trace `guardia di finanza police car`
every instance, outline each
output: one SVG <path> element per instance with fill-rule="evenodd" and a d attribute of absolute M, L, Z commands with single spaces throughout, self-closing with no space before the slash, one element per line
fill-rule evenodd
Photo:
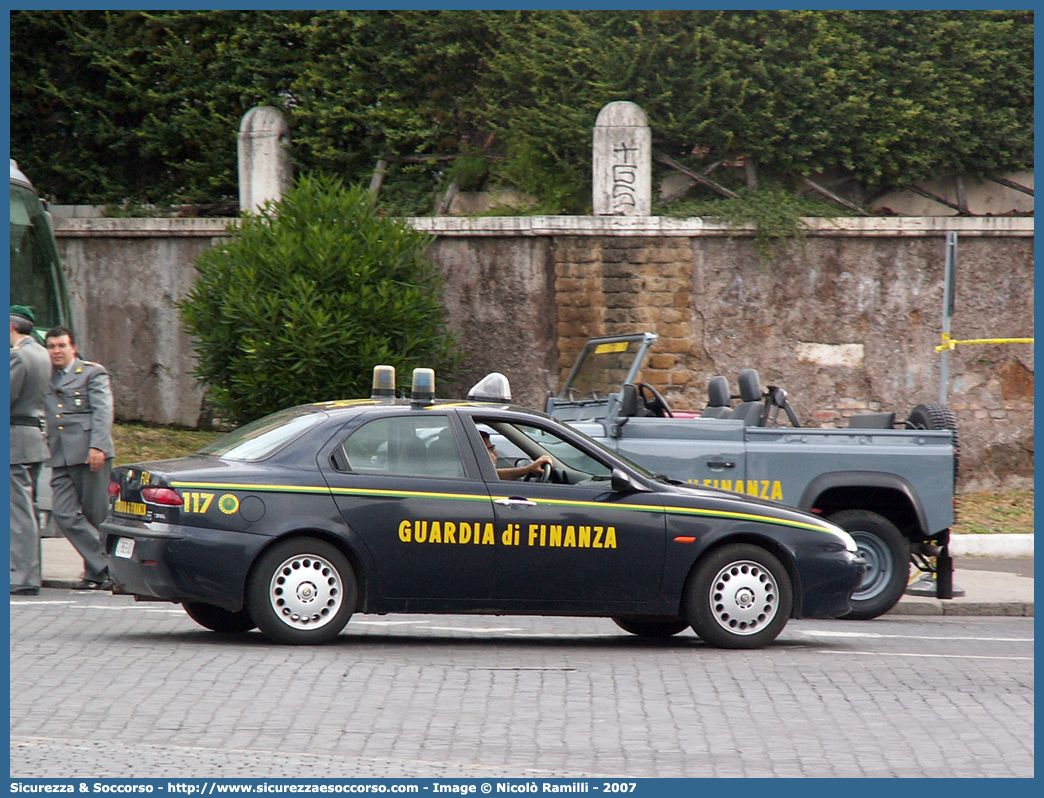
<path fill-rule="evenodd" d="M 693 487 L 653 475 L 547 415 L 510 405 L 507 384 L 478 401 L 434 401 L 432 372 L 417 370 L 411 400 L 394 399 L 394 375 L 379 366 L 371 399 L 301 405 L 245 425 L 185 458 L 117 467 L 110 486 L 111 514 L 102 528 L 117 593 L 181 603 L 191 618 L 215 632 L 244 633 L 256 628 L 276 643 L 322 643 L 337 637 L 354 613 L 436 613 L 517 614 L 609 617 L 630 634 L 663 638 L 691 627 L 708 645 L 752 649 L 774 641 L 790 618 L 844 615 L 865 567 L 849 534 L 829 522 L 786 506 L 708 487 Z M 524 479 L 506 478 L 529 468 Z"/>

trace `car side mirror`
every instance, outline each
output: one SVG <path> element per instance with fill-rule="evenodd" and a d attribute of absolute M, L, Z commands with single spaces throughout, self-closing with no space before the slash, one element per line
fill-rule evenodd
<path fill-rule="evenodd" d="M 625 493 L 640 491 L 644 491 L 647 489 L 639 483 L 623 470 L 618 468 L 614 468 L 611 473 L 611 487 L 614 492 Z"/>

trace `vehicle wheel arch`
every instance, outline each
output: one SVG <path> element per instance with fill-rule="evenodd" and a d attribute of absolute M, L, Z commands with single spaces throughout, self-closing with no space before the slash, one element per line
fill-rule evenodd
<path fill-rule="evenodd" d="M 799 509 L 827 517 L 843 510 L 863 510 L 875 513 L 889 520 L 911 541 L 922 539 L 928 535 L 928 525 L 925 512 L 916 492 L 907 480 L 899 475 L 879 472 L 835 472 L 817 477 L 807 486 L 797 506 Z"/>
<path fill-rule="evenodd" d="M 253 574 L 262 558 L 270 549 L 291 539 L 298 538 L 312 538 L 326 542 L 337 548 L 347 559 L 354 572 L 357 588 L 357 601 L 353 612 L 361 612 L 366 604 L 367 594 L 367 583 L 366 572 L 363 567 L 361 558 L 348 541 L 342 537 L 318 528 L 301 528 L 288 531 L 278 536 L 271 538 L 265 546 L 258 551 L 248 571 L 244 584 L 244 606 L 246 606 L 246 590 Z"/>
<path fill-rule="evenodd" d="M 801 618 L 800 611 L 803 604 L 803 592 L 800 574 L 792 554 L 788 549 L 773 538 L 747 531 L 738 531 L 716 538 L 703 548 L 689 566 L 683 586 L 682 596 L 686 595 L 689 583 L 695 576 L 700 564 L 715 551 L 731 544 L 744 543 L 761 547 L 778 559 L 785 569 L 791 583 L 793 598 L 791 618 Z"/>

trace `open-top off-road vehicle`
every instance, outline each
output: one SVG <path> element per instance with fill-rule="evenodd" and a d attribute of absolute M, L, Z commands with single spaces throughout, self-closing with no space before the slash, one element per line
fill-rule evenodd
<path fill-rule="evenodd" d="M 774 500 L 824 516 L 852 533 L 869 568 L 854 596 L 848 618 L 869 619 L 885 613 L 899 601 L 908 583 L 911 559 L 920 570 L 936 573 L 937 597 L 952 598 L 952 560 L 949 555 L 949 530 L 954 521 L 954 495 L 959 446 L 954 415 L 944 404 L 916 404 L 905 421 L 897 422 L 895 412 L 852 415 L 847 429 L 826 429 L 802 427 L 782 388 L 761 385 L 756 371 L 746 368 L 738 376 L 739 396 L 732 396 L 725 376 L 709 380 L 707 406 L 698 412 L 673 410 L 655 386 L 638 381 L 645 358 L 658 336 L 648 333 L 592 339 L 584 346 L 558 395 L 548 399 L 546 411 L 650 470 L 684 482 L 712 486 Z"/>

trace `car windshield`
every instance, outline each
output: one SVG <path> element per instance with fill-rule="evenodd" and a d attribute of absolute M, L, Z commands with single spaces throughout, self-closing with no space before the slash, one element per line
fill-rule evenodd
<path fill-rule="evenodd" d="M 563 389 L 559 397 L 573 401 L 587 398 L 604 399 L 621 388 L 625 381 L 643 344 L 641 339 L 614 341 L 588 344 L 581 355 L 577 368 Z"/>
<path fill-rule="evenodd" d="M 297 407 L 275 413 L 236 429 L 199 450 L 196 454 L 240 461 L 255 461 L 267 458 L 323 419 L 325 415 L 309 407 Z"/>

